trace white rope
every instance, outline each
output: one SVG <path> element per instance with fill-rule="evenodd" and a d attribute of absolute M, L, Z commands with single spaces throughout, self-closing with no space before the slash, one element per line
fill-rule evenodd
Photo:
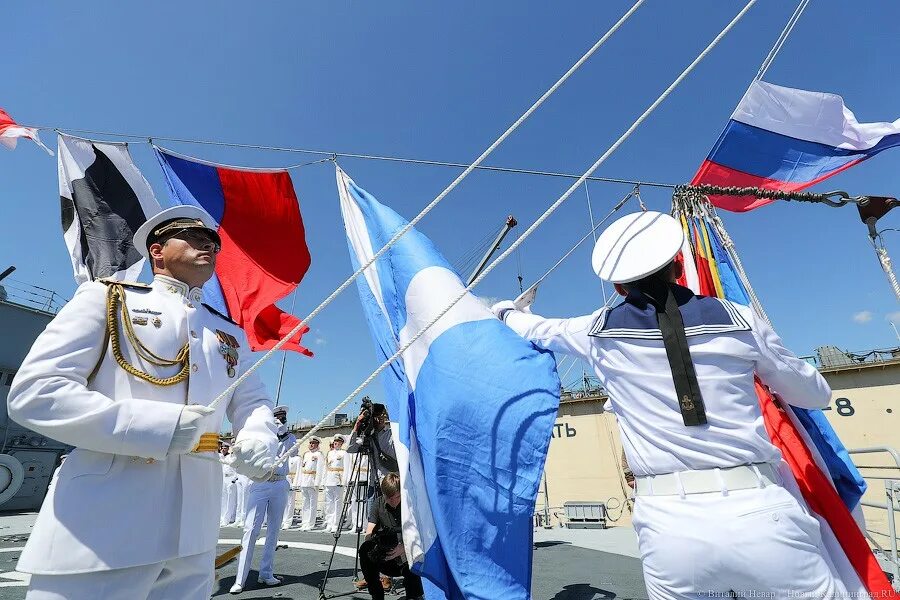
<path fill-rule="evenodd" d="M 439 313 L 391 356 L 376 369 L 354 390 L 315 426 L 306 433 L 290 451 L 276 460 L 276 466 L 282 464 L 294 448 L 298 448 L 320 428 L 328 423 L 331 417 L 350 402 L 383 371 L 395 360 L 399 357 L 485 278 L 492 270 L 509 256 L 580 187 L 589 176 L 607 160 L 679 85 L 741 19 L 758 0 L 749 0 L 745 6 L 732 20 L 615 142 L 599 157 L 597 161 L 524 232 L 499 256 Z"/>
<path fill-rule="evenodd" d="M 434 208 L 529 117 L 620 28 L 645 0 L 637 0 L 630 10 L 617 21 L 594 45 L 494 142 L 415 217 L 395 234 L 368 262 L 360 267 L 253 365 L 208 405 L 214 408 L 222 401 L 230 396 L 237 388 L 243 382 L 291 339 L 295 336 L 315 317 L 385 253 L 406 233 L 411 229 Z M 584 182 L 581 177 L 578 184 Z M 317 427 L 323 425 L 324 419 Z"/>
<path fill-rule="evenodd" d="M 886 249 L 887 248 L 875 246 L 875 251 L 878 258 L 892 288 L 898 300 L 900 300 L 900 285 L 892 267 L 892 261 Z"/>
<path fill-rule="evenodd" d="M 588 182 L 585 182 L 584 186 L 589 217 L 591 225 L 591 229 L 590 233 L 593 237 L 594 244 L 596 245 L 597 236 L 596 233 L 597 226 L 595 225 L 592 210 L 592 205 L 588 186 Z M 605 286 L 605 281 L 601 279 L 601 290 L 604 303 L 606 302 L 607 296 Z M 584 239 L 584 238 L 576 244 L 576 248 Z"/>
<path fill-rule="evenodd" d="M 790 18 L 768 54 L 761 65 L 753 81 L 761 80 L 764 76 L 783 46 L 806 7 L 811 0 L 800 0 L 799 4 Z"/>

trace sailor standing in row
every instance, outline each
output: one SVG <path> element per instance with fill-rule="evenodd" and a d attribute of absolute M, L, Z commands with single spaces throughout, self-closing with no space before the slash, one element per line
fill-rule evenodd
<path fill-rule="evenodd" d="M 252 360 L 245 334 L 237 325 L 200 302 L 201 287 L 213 274 L 220 242 L 212 217 L 194 206 L 179 206 L 157 213 L 135 232 L 132 249 L 149 258 L 155 278 L 150 285 L 100 281 L 84 282 L 36 341 L 18 371 L 8 395 L 9 417 L 27 428 L 76 447 L 59 471 L 54 487 L 47 496 L 16 569 L 32 575 L 27 600 L 122 600 L 176 598 L 188 600 L 207 600 L 211 594 L 219 520 L 222 480 L 217 434 L 226 415 L 236 431 L 233 468 L 251 477 L 263 477 L 273 462 L 276 432 L 270 401 L 259 378 L 252 374 L 215 408 L 205 406 L 225 391 L 249 366 Z"/>
<path fill-rule="evenodd" d="M 492 310 L 516 332 L 547 350 L 571 354 L 592 364 L 616 414 L 627 459 L 636 477 L 636 506 L 632 519 L 639 538 L 646 588 L 651 599 L 690 599 L 752 592 L 767 597 L 839 598 L 847 594 L 824 555 L 818 521 L 782 485 L 782 473 L 789 472 L 766 432 L 754 385 L 754 372 L 787 402 L 805 408 L 824 408 L 830 400 L 830 389 L 820 373 L 788 351 L 772 328 L 749 308 L 716 298 L 698 296 L 675 283 L 682 267 L 675 259 L 683 244 L 682 226 L 667 214 L 644 212 L 625 216 L 611 225 L 596 242 L 592 262 L 597 275 L 616 284 L 617 292 L 626 297 L 621 306 L 570 319 L 549 319 L 518 310 L 510 300 L 496 304 Z"/>
<path fill-rule="evenodd" d="M 297 480 L 295 480 L 295 487 L 299 487 L 302 493 L 303 502 L 302 511 L 302 530 L 307 531 L 315 529 L 316 524 L 318 501 L 318 489 L 324 479 L 325 469 L 325 459 L 319 448 L 320 440 L 316 436 L 309 439 L 309 450 L 303 454 L 301 465 L 297 473 Z"/>
<path fill-rule="evenodd" d="M 297 455 L 289 457 L 288 466 L 288 480 L 291 485 L 288 492 L 288 500 L 286 506 L 282 527 L 284 529 L 292 527 L 296 509 L 296 491 L 293 484 L 296 479 L 297 473 L 300 469 L 301 457 Z"/>
<path fill-rule="evenodd" d="M 247 491 L 251 483 L 251 479 L 240 473 L 236 474 L 236 504 L 234 526 L 243 528 L 247 511 L 247 502 L 248 496 Z"/>
<path fill-rule="evenodd" d="M 269 477 L 262 481 L 253 481 L 248 490 L 248 510 L 245 520 L 244 530 L 235 583 L 229 593 L 236 594 L 242 592 L 252 561 L 255 545 L 265 519 L 266 535 L 258 575 L 258 582 L 270 586 L 281 585 L 281 579 L 274 575 L 274 556 L 281 527 L 290 484 L 287 478 L 288 465 L 284 462 L 277 466 Z M 272 411 L 278 424 L 278 437 L 277 456 L 281 457 L 295 452 L 296 438 L 286 427 L 288 407 L 278 406 Z"/>
<path fill-rule="evenodd" d="M 346 479 L 349 474 L 349 467 L 347 452 L 343 449 L 344 437 L 339 434 L 333 438 L 332 447 L 326 457 L 326 471 L 324 483 L 325 487 L 325 527 L 327 532 L 334 533 L 343 528 L 341 520 L 343 492 Z"/>
<path fill-rule="evenodd" d="M 230 450 L 230 443 L 223 441 L 221 454 L 223 461 L 222 465 L 223 475 L 223 483 L 221 509 L 220 526 L 223 527 L 233 523 L 236 519 L 237 497 L 237 473 L 231 465 L 228 458 Z"/>
<path fill-rule="evenodd" d="M 356 480 L 348 483 L 352 488 L 349 522 L 351 530 L 357 533 L 364 530 L 368 521 L 368 498 L 369 500 L 368 488 L 370 475 L 369 468 L 369 461 L 368 456 L 364 453 L 360 453 L 348 457 L 348 462 L 352 463 L 353 460 L 358 460 Z M 352 479 L 352 472 L 350 476 Z"/>

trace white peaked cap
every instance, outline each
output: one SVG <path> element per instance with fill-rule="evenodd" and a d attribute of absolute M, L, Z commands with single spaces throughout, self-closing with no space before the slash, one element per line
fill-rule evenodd
<path fill-rule="evenodd" d="M 281 405 L 280 406 L 276 406 L 273 410 L 273 414 L 282 413 L 283 413 L 287 414 L 289 410 L 287 406 Z"/>
<path fill-rule="evenodd" d="M 653 211 L 646 211 L 629 214 L 618 219 L 605 230 L 598 239 L 593 250 L 592 261 L 593 270 L 600 278 L 615 283 L 627 283 L 635 281 L 658 271 L 672 261 L 681 249 L 684 238 L 682 227 L 674 218 L 669 215 Z"/>
<path fill-rule="evenodd" d="M 341 434 L 338 434 L 334 436 L 333 441 L 341 440 L 339 441 L 344 442 L 346 441 L 345 437 Z"/>
<path fill-rule="evenodd" d="M 194 205 L 179 205 L 161 211 L 150 218 L 138 228 L 133 237 L 133 244 L 136 250 L 145 258 L 149 259 L 147 240 L 153 230 L 160 224 L 169 220 L 183 218 L 200 220 L 207 229 L 217 233 L 218 228 L 213 218 L 204 210 Z"/>

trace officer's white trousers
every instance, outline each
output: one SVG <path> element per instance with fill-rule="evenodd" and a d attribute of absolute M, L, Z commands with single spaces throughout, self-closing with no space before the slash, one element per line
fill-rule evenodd
<path fill-rule="evenodd" d="M 265 519 L 267 531 L 259 568 L 259 578 L 265 579 L 273 576 L 274 555 L 283 518 L 289 485 L 286 477 L 273 482 L 253 482 L 248 488 L 248 511 L 246 516 L 242 541 L 242 550 L 239 557 L 236 583 L 243 586 L 250 569 L 255 544 Z"/>
<path fill-rule="evenodd" d="M 727 598 L 731 590 L 739 597 L 793 598 L 802 597 L 823 600 L 846 597 L 846 591 L 824 553 L 818 521 L 806 511 L 788 491 L 776 484 L 765 488 L 678 496 L 641 496 L 636 499 L 633 524 L 638 535 L 647 592 L 651 600 Z"/>
<path fill-rule="evenodd" d="M 25 600 L 134 600 L 138 599 L 157 600 L 208 600 L 212 592 L 214 571 L 215 550 L 209 552 L 152 564 L 112 570 L 78 574 L 50 575 L 33 575 Z M 132 543 L 141 543 L 136 538 Z"/>
<path fill-rule="evenodd" d="M 239 479 L 236 485 L 236 494 L 235 525 L 243 527 L 245 520 L 247 509 L 247 490 L 248 486 L 245 481 Z"/>
<path fill-rule="evenodd" d="M 318 487 L 301 487 L 303 497 L 302 518 L 302 529 L 307 530 L 315 529 L 316 521 L 318 501 Z"/>
<path fill-rule="evenodd" d="M 296 506 L 296 493 L 293 489 L 289 489 L 288 493 L 286 506 L 282 526 L 282 528 L 287 528 L 292 525 Z"/>
<path fill-rule="evenodd" d="M 325 529 L 328 531 L 337 531 L 338 527 L 338 521 L 341 516 L 344 486 L 325 486 Z"/>
<path fill-rule="evenodd" d="M 235 482 L 224 481 L 223 486 L 220 519 L 220 525 L 224 526 L 234 522 L 236 518 L 237 496 L 237 490 L 238 486 Z"/>

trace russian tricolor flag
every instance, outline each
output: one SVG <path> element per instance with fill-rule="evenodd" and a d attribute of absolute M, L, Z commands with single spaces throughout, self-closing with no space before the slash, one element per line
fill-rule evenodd
<path fill-rule="evenodd" d="M 178 203 L 195 205 L 207 211 L 218 225 L 222 248 L 217 260 L 215 276 L 204 286 L 204 301 L 236 322 L 246 332 L 252 351 L 269 350 L 299 323 L 298 319 L 278 308 L 275 303 L 293 291 L 308 269 L 311 261 L 298 202 L 289 172 L 282 169 L 239 169 L 193 159 L 155 148 L 173 200 Z M 299 344 L 300 336 L 306 332 L 307 327 L 281 348 L 312 356 L 311 352 Z"/>
<path fill-rule="evenodd" d="M 741 100 L 724 130 L 691 182 L 724 186 L 749 186 L 775 190 L 794 191 L 805 189 L 863 161 L 888 148 L 900 145 L 900 120 L 891 122 L 859 123 L 839 95 L 801 90 L 755 81 Z M 716 207 L 742 213 L 767 204 L 773 200 L 748 197 L 718 196 L 709 198 Z"/>

